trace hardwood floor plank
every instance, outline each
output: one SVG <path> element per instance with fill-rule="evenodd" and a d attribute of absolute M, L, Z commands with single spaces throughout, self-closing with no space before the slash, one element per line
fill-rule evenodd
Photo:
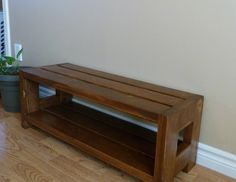
<path fill-rule="evenodd" d="M 31 153 L 29 153 L 26 151 L 21 151 L 19 154 L 21 159 L 29 163 L 35 164 L 35 165 L 43 174 L 47 174 L 48 175 L 52 178 L 53 178 L 55 182 L 75 182 L 77 181 L 73 179 L 69 176 L 63 171 L 61 171 L 51 165 L 50 165 L 49 161 L 43 160 L 36 155 Z"/>
<path fill-rule="evenodd" d="M 40 143 L 52 149 L 60 155 L 63 155 L 72 160 L 76 161 L 88 159 L 86 160 L 92 160 L 92 157 L 91 157 L 87 154 L 80 151 L 74 147 L 63 142 L 53 137 L 48 137 L 46 138 L 41 140 Z"/>
<path fill-rule="evenodd" d="M 80 165 L 80 164 L 64 156 L 60 156 L 50 161 L 50 165 L 51 164 L 56 168 L 62 171 L 64 171 L 70 176 L 74 179 L 84 181 L 93 181 L 97 179 L 99 179 L 100 176 L 89 169 Z M 78 172 L 79 170 L 79 174 Z"/>
<path fill-rule="evenodd" d="M 0 174 L 0 182 L 24 182 L 26 181 L 20 178 L 19 177 L 19 176 L 10 169 L 1 167 Z"/>
<path fill-rule="evenodd" d="M 211 170 L 204 167 L 198 166 L 197 165 L 194 169 L 194 171 L 197 175 L 193 182 L 236 182 L 236 180 L 228 177 L 216 172 Z"/>
<path fill-rule="evenodd" d="M 12 171 L 11 176 L 17 174 L 15 175 L 19 177 L 16 179 L 21 179 L 28 182 L 35 181 L 52 181 L 59 182 L 57 181 L 66 182 L 77 182 L 65 174 L 53 167 L 48 163 L 49 160 L 54 158 L 59 155 L 53 149 L 43 145 L 38 141 L 34 140 L 29 136 L 25 136 L 23 132 L 18 132 L 13 128 L 9 128 L 8 133 L 12 133 L 7 135 L 4 140 L 7 145 L 8 146 L 0 150 L 3 153 L 1 158 L 6 165 L 2 168 L 9 170 L 7 171 Z M 9 120 L 14 120 L 14 118 L 9 118 Z M 12 145 L 12 141 L 14 141 L 14 145 Z M 21 148 L 17 147 L 14 146 L 21 146 Z M 18 166 L 25 166 L 21 168 Z M 9 180 L 14 181 L 19 182 L 16 180 Z M 35 142 L 37 144 L 31 144 Z M 8 179 L 7 177 L 2 179 Z"/>
<path fill-rule="evenodd" d="M 98 175 L 100 175 L 99 178 L 102 182 L 105 178 L 107 182 L 111 181 L 113 182 L 118 181 L 116 182 L 123 181 L 131 182 L 133 181 L 137 181 L 136 179 L 123 173 L 122 171 L 117 170 L 114 168 L 110 166 L 109 167 L 103 162 L 92 157 L 85 153 L 80 151 L 72 146 L 69 145 L 54 138 L 50 137 L 49 137 L 39 142 L 52 148 L 57 152 L 65 156 L 71 160 L 72 160 L 77 164 L 84 167 L 91 171 L 92 171 Z M 92 180 L 95 181 L 97 180 Z"/>
<path fill-rule="evenodd" d="M 21 178 L 26 181 L 44 182 L 52 182 L 53 180 L 52 178 L 48 176 L 43 174 L 41 171 L 34 167 L 25 163 L 17 163 L 13 168 L 14 172 Z"/>

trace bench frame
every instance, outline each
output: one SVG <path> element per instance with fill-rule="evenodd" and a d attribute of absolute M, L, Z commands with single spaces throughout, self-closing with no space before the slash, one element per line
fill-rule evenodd
<path fill-rule="evenodd" d="M 188 172 L 192 169 L 196 162 L 197 149 L 200 131 L 201 118 L 203 105 L 203 97 L 199 95 L 189 93 L 175 90 L 138 81 L 82 67 L 77 66 L 79 71 L 89 73 L 94 78 L 113 79 L 114 85 L 118 79 L 123 85 L 133 82 L 137 85 L 143 88 L 149 88 L 154 87 L 162 91 L 159 92 L 169 95 L 173 92 L 180 97 L 180 95 L 186 98 L 181 102 L 174 104 L 170 109 L 166 109 L 154 116 L 150 115 L 149 121 L 155 122 L 158 126 L 158 132 L 156 132 L 153 170 L 150 175 L 144 171 L 135 169 L 135 166 L 130 166 L 123 161 L 121 162 L 114 157 L 109 157 L 108 154 L 100 153 L 99 150 L 94 150 L 85 146 L 84 143 L 76 142 L 71 138 L 51 128 L 41 124 L 41 120 L 38 119 L 39 111 L 46 109 L 50 107 L 70 102 L 74 96 L 79 96 L 114 109 L 118 108 L 122 112 L 143 119 L 147 118 L 147 114 L 143 115 L 137 112 L 130 112 L 129 107 L 122 107 L 124 103 L 120 103 L 119 107 L 111 102 L 108 102 L 104 96 L 101 103 L 100 96 L 94 94 L 93 88 L 91 88 L 91 93 L 84 95 L 81 90 L 75 88 L 67 87 L 61 84 L 55 83 L 55 79 L 50 77 L 47 78 L 47 75 L 42 75 L 40 71 L 51 68 L 50 67 L 32 68 L 23 69 L 20 73 L 21 103 L 22 125 L 25 129 L 31 126 L 35 126 L 72 145 L 124 171 L 129 174 L 138 178 L 144 181 L 163 182 L 173 182 L 176 174 L 181 171 Z M 52 96 L 44 98 L 40 98 L 39 93 L 39 84 L 44 84 L 56 89 L 56 94 Z M 69 64 L 61 64 L 56 66 L 60 66 L 67 65 L 72 66 Z M 181 142 L 180 139 L 180 133 L 182 133 Z M 90 90 L 90 86 L 85 88 Z M 127 79 L 127 83 L 123 81 Z M 132 113 L 138 113 L 137 115 Z"/>

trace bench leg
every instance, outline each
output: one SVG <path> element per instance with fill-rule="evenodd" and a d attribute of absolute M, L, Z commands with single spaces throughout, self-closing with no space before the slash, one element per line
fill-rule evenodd
<path fill-rule="evenodd" d="M 30 124 L 26 121 L 24 117 L 28 114 L 35 111 L 39 110 L 39 84 L 35 82 L 25 79 L 21 73 L 20 76 L 20 89 L 21 107 L 21 114 L 22 124 L 21 124 L 23 128 L 29 128 L 30 126 Z"/>
<path fill-rule="evenodd" d="M 189 159 L 189 161 L 187 165 L 184 169 L 183 171 L 186 172 L 188 172 L 195 166 L 196 162 L 197 153 L 199 136 L 200 134 L 200 127 L 201 123 L 202 109 L 203 101 L 204 100 L 200 99 L 196 102 L 195 108 L 195 112 L 193 116 L 193 122 L 192 127 L 188 128 L 185 132 L 184 137 L 184 142 L 192 144 L 191 145 L 191 149 Z"/>
<path fill-rule="evenodd" d="M 154 175 L 153 182 L 173 182 L 176 174 L 182 170 L 185 172 L 189 172 L 195 164 L 196 160 L 198 139 L 199 139 L 200 128 L 203 99 L 199 99 L 198 100 L 182 110 L 180 112 L 166 116 L 162 116 L 158 125 L 157 139 L 155 160 Z M 179 132 L 184 129 L 183 144 L 178 145 Z"/>
<path fill-rule="evenodd" d="M 40 98 L 40 102 L 39 102 L 41 110 L 42 109 L 47 108 L 53 106 L 58 105 L 62 103 L 70 102 L 72 100 L 73 96 L 74 95 L 69 94 L 59 90 L 56 90 L 56 94 L 54 95 L 43 98 Z"/>
<path fill-rule="evenodd" d="M 177 149 L 178 134 L 174 129 L 171 124 L 167 119 L 163 117 L 162 121 L 158 126 L 157 140 L 156 153 L 156 157 L 154 172 L 154 176 L 153 181 L 156 182 L 172 182 L 174 181 L 175 171 L 175 164 Z"/>
<path fill-rule="evenodd" d="M 67 93 L 59 90 L 56 90 L 56 95 L 57 95 L 59 99 L 59 103 L 65 103 L 71 101 L 73 97 L 73 95 Z"/>

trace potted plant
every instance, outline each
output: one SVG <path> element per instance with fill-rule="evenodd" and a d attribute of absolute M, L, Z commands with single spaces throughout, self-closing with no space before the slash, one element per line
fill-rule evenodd
<path fill-rule="evenodd" d="M 9 56 L 1 56 L 0 59 L 0 89 L 2 101 L 3 108 L 8 112 L 19 112 L 20 110 L 20 105 L 19 86 L 19 74 L 20 66 L 18 58 L 22 54 L 23 50 L 22 48 L 18 53 L 17 52 L 16 58 Z"/>

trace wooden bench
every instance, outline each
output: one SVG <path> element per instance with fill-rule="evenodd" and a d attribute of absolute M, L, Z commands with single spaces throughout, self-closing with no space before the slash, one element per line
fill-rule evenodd
<path fill-rule="evenodd" d="M 203 104 L 203 97 L 201 96 L 156 85 L 103 72 L 67 63 L 63 64 L 24 69 L 20 73 L 21 99 L 22 125 L 25 129 L 32 125 L 35 126 L 109 164 L 126 172 L 144 181 L 163 182 L 172 182 L 176 174 L 182 170 L 188 172 L 195 164 L 200 128 L 201 116 Z M 141 120 L 157 124 L 158 132 L 153 131 L 124 120 L 77 103 L 72 101 L 73 96 L 77 96 L 90 102 L 102 105 Z M 56 94 L 52 96 L 40 99 L 38 86 L 42 84 L 55 88 Z"/>

